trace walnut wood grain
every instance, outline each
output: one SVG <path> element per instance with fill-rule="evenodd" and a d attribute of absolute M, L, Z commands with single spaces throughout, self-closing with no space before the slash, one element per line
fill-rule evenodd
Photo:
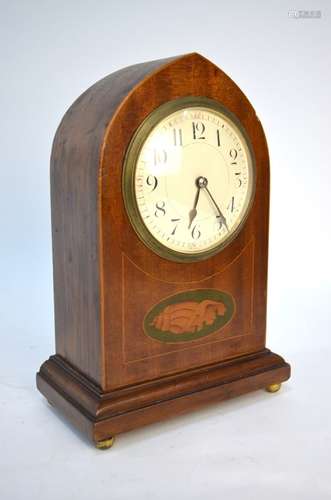
<path fill-rule="evenodd" d="M 66 113 L 55 136 L 51 158 L 51 185 L 56 355 L 43 364 L 37 377 L 39 389 L 93 440 L 188 410 L 210 400 L 219 400 L 285 380 L 289 375 L 289 366 L 279 357 L 265 350 L 269 201 L 269 157 L 263 129 L 250 102 L 239 88 L 225 73 L 199 54 L 192 54 L 135 65 L 112 74 L 94 85 L 78 98 Z M 144 119 L 162 103 L 185 96 L 205 96 L 222 104 L 240 120 L 252 145 L 256 168 L 256 189 L 253 205 L 242 229 L 236 238 L 222 251 L 205 261 L 186 263 L 172 262 L 158 256 L 142 243 L 131 226 L 124 206 L 122 192 L 122 173 L 124 157 L 132 136 Z M 224 327 L 203 338 L 184 343 L 168 344 L 149 337 L 144 333 L 143 325 L 145 314 L 169 296 L 196 289 L 218 289 L 231 295 L 236 305 L 234 316 Z"/>

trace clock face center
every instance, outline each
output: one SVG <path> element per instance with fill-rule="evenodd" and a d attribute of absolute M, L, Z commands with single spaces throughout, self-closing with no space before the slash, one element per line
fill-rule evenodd
<path fill-rule="evenodd" d="M 214 217 L 214 212 L 204 188 L 208 186 L 210 190 L 214 191 L 216 196 L 224 203 L 228 200 L 231 187 L 229 175 L 222 153 L 218 151 L 206 142 L 191 143 L 184 146 L 172 156 L 169 151 L 169 168 L 164 170 L 162 177 L 165 189 L 165 196 L 175 214 L 183 218 L 187 218 L 190 210 L 193 206 L 195 196 L 198 188 L 202 189 L 201 190 L 197 207 L 198 212 L 195 221 Z"/>
<path fill-rule="evenodd" d="M 201 176 L 196 179 L 196 184 L 198 188 L 203 188 L 207 186 L 208 185 L 208 181 L 206 177 L 203 177 Z"/>

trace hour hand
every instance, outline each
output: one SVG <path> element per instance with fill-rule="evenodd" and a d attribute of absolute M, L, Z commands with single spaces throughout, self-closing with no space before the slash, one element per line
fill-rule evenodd
<path fill-rule="evenodd" d="M 189 223 L 188 228 L 189 230 L 191 226 L 193 221 L 197 214 L 197 210 L 198 209 L 194 208 L 190 210 L 189 215 Z"/>
<path fill-rule="evenodd" d="M 189 223 L 188 228 L 189 230 L 191 226 L 193 221 L 197 214 L 197 205 L 199 198 L 200 191 L 200 187 L 198 187 L 197 190 L 194 202 L 194 205 L 192 209 L 190 210 L 189 215 Z"/>

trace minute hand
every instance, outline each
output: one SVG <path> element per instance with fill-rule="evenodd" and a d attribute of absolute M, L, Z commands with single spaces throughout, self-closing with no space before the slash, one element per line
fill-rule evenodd
<path fill-rule="evenodd" d="M 204 188 L 207 192 L 209 196 L 212 201 L 218 212 L 222 222 L 225 226 L 228 232 L 229 232 L 229 230 L 227 224 L 226 219 L 221 211 L 219 207 L 209 190 L 207 186 L 204 187 Z"/>

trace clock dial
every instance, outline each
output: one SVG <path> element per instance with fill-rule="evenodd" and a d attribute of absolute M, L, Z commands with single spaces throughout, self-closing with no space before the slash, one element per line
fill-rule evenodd
<path fill-rule="evenodd" d="M 204 258 L 219 250 L 234 237 L 248 212 L 254 191 L 254 181 L 253 160 L 247 140 L 237 124 L 225 111 L 211 105 L 208 99 L 208 105 L 187 105 L 168 114 L 157 121 L 140 139 L 133 161 L 133 200 L 138 217 L 147 231 L 138 231 L 147 244 L 154 241 L 156 249 L 165 249 L 165 256 L 175 259 L 182 256 Z"/>

